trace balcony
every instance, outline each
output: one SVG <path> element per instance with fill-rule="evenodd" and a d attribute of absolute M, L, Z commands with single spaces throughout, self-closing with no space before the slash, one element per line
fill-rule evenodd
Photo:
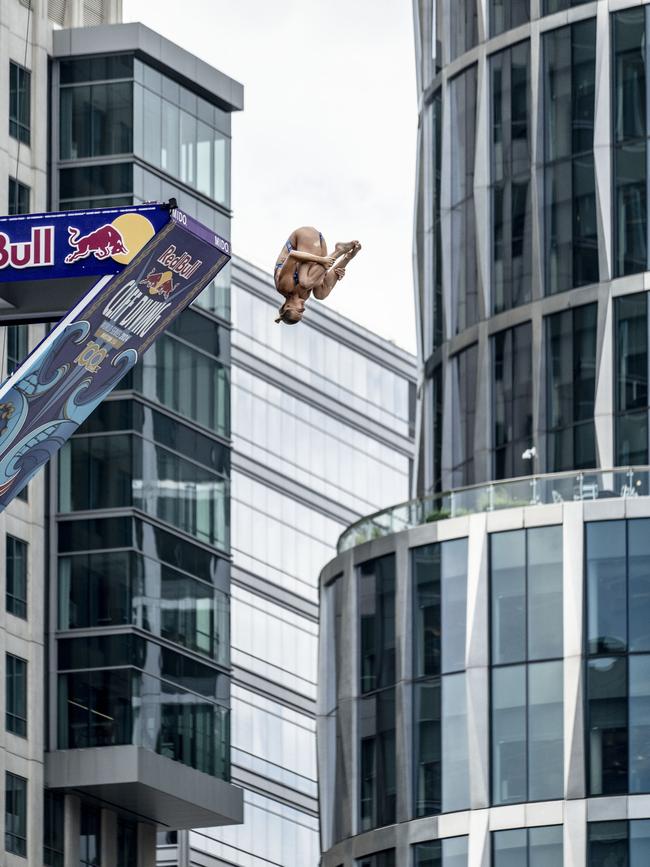
<path fill-rule="evenodd" d="M 338 540 L 337 550 L 339 554 L 362 543 L 434 521 L 491 511 L 534 505 L 613 498 L 628 498 L 650 495 L 650 466 L 631 467 L 568 472 L 530 476 L 481 484 L 412 500 L 393 506 L 362 519 L 345 530 Z"/>

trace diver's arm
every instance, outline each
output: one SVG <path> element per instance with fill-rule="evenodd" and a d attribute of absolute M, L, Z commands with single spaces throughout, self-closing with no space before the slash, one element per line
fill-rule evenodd
<path fill-rule="evenodd" d="M 313 262 L 322 265 L 327 268 L 332 267 L 334 260 L 332 257 L 322 256 L 306 252 L 304 252 L 292 249 L 288 254 L 288 258 L 292 257 L 298 261 L 303 262 Z"/>

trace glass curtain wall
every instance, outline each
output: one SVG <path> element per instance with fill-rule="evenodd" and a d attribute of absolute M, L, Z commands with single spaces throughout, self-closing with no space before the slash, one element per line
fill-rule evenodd
<path fill-rule="evenodd" d="M 492 833 L 492 867 L 563 867 L 563 825 L 501 831 Z"/>
<path fill-rule="evenodd" d="M 458 334 L 479 320 L 479 307 L 474 198 L 474 174 L 476 139 L 477 66 L 473 65 L 451 80 L 449 91 L 449 103 L 451 115 L 451 139 L 454 144 L 451 154 L 451 284 L 452 314 L 455 318 L 453 329 Z"/>
<path fill-rule="evenodd" d="M 454 428 L 452 442 L 453 465 L 452 472 L 452 488 L 474 484 L 475 480 L 474 453 L 474 444 L 478 375 L 478 344 L 474 344 L 461 352 L 452 360 L 453 366 L 454 409 L 453 420 Z"/>
<path fill-rule="evenodd" d="M 530 20 L 530 0 L 490 0 L 490 36 L 492 37 L 525 23 Z"/>
<path fill-rule="evenodd" d="M 544 157 L 546 294 L 553 294 L 598 281 L 599 274 L 593 141 L 594 130 L 596 37 L 596 20 L 589 19 L 543 34 L 543 71 L 545 142 Z"/>
<path fill-rule="evenodd" d="M 614 299 L 615 333 L 615 448 L 617 466 L 644 464 L 648 463 L 648 309 L 646 292 Z"/>
<path fill-rule="evenodd" d="M 562 527 L 552 527 L 492 534 L 490 538 L 490 594 L 492 699 L 491 704 L 492 804 L 496 805 L 561 798 L 563 794 L 563 673 Z"/>
<path fill-rule="evenodd" d="M 615 245 L 615 277 L 647 270 L 648 263 L 647 246 L 647 140 L 646 99 L 647 6 L 638 6 L 612 15 L 613 64 L 612 69 L 613 80 L 612 87 L 614 199 L 613 233 Z"/>
<path fill-rule="evenodd" d="M 467 588 L 467 539 L 461 539 L 414 549 L 412 555 L 413 593 L 414 722 L 415 778 L 414 812 L 416 817 L 466 809 L 469 805 L 469 784 L 465 655 Z"/>
<path fill-rule="evenodd" d="M 59 640 L 58 749 L 81 749 L 95 747 L 134 744 L 219 778 L 229 779 L 229 680 L 226 674 L 129 633 L 80 639 Z"/>
<path fill-rule="evenodd" d="M 646 820 L 596 822 L 588 824 L 588 854 L 587 867 L 646 867 L 650 862 L 650 821 Z"/>
<path fill-rule="evenodd" d="M 547 471 L 552 472 L 574 469 L 588 469 L 596 466 L 596 451 L 594 417 L 596 378 L 597 303 L 566 310 L 546 318 L 546 337 L 547 415 L 548 434 L 547 447 Z"/>
<path fill-rule="evenodd" d="M 529 468 L 520 455 L 532 445 L 532 414 L 533 394 L 532 371 L 532 325 L 528 322 L 512 329 L 499 333 L 492 338 L 493 360 L 493 425 L 494 479 L 511 478 L 529 474 Z"/>
<path fill-rule="evenodd" d="M 532 263 L 532 221 L 530 175 L 530 42 L 525 42 L 490 56 L 491 106 L 492 140 L 491 144 L 492 252 L 492 306 L 494 314 L 531 301 Z"/>
<path fill-rule="evenodd" d="M 646 749 L 650 733 L 650 597 L 647 578 L 650 567 L 650 519 L 588 523 L 586 532 L 587 584 L 587 652 L 589 657 L 587 674 L 589 795 L 610 795 L 650 792 L 650 760 Z"/>
<path fill-rule="evenodd" d="M 395 556 L 389 555 L 358 566 L 358 581 L 360 628 L 360 693 L 359 706 L 360 756 L 360 827 L 364 830 L 394 823 L 396 812 L 395 695 L 396 670 L 395 665 Z"/>

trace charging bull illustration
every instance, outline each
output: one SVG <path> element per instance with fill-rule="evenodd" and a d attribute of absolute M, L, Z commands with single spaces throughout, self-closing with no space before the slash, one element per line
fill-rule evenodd
<path fill-rule="evenodd" d="M 74 251 L 64 258 L 66 263 L 70 264 L 93 255 L 100 261 L 116 254 L 127 254 L 128 250 L 125 245 L 124 240 L 119 230 L 110 224 L 106 224 L 85 235 L 80 237 L 80 230 L 74 227 L 68 227 L 69 243 Z"/>
<path fill-rule="evenodd" d="M 163 272 L 151 272 L 145 279 L 141 281 L 139 285 L 144 286 L 148 291 L 150 295 L 162 295 L 166 301 L 173 292 L 175 288 L 172 279 L 173 275 L 171 271 Z"/>

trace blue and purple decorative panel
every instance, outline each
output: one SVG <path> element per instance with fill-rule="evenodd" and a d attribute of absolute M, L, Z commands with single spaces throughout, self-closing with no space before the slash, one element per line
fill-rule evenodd
<path fill-rule="evenodd" d="M 0 388 L 0 511 L 7 505 L 137 362 L 142 354 L 227 263 L 231 255 L 228 243 L 182 212 L 156 205 L 115 211 L 54 214 L 23 218 L 19 229 L 13 218 L 0 219 L 0 280 L 16 281 L 22 275 L 46 281 L 63 277 L 101 275 L 68 314 Z"/>

